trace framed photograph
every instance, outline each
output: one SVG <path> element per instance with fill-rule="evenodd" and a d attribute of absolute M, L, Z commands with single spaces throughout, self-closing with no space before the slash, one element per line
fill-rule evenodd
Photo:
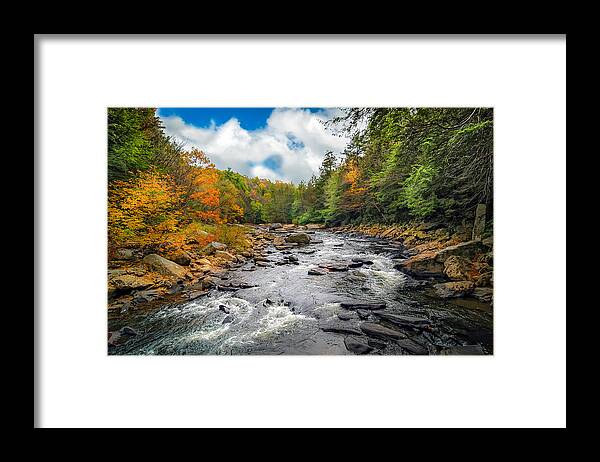
<path fill-rule="evenodd" d="M 35 108 L 36 266 L 34 427 L 565 427 L 566 418 L 566 36 L 169 36 L 34 36 Z M 159 62 L 186 63 L 181 73 Z"/>

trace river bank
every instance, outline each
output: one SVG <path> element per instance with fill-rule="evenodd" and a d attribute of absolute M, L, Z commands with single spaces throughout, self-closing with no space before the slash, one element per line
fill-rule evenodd
<path fill-rule="evenodd" d="M 433 252 L 433 262 L 439 266 L 439 251 L 430 250 L 441 243 L 428 239 L 409 248 L 396 238 L 376 237 L 368 233 L 394 233 L 389 230 L 358 228 L 340 228 L 324 230 L 318 226 L 273 225 L 246 226 L 250 249 L 240 253 L 230 252 L 216 242 L 196 252 L 188 252 L 189 262 L 181 255 L 178 259 L 184 266 L 151 254 L 131 261 L 109 270 L 109 350 L 156 354 L 185 354 L 188 343 L 179 341 L 148 350 L 134 346 L 144 337 L 138 330 L 164 335 L 161 331 L 172 327 L 157 327 L 156 313 L 169 313 L 176 325 L 184 322 L 178 317 L 189 310 L 203 317 L 194 328 L 195 353 L 222 353 L 239 347 L 234 338 L 250 338 L 247 353 L 332 354 L 371 352 L 375 354 L 450 354 L 442 351 L 462 351 L 457 347 L 470 346 L 473 352 L 482 347 L 474 338 L 491 338 L 491 304 L 472 297 L 477 288 L 472 291 L 450 287 L 441 294 L 439 284 L 447 284 L 443 263 L 441 273 L 416 275 L 410 260 Z M 427 339 L 427 330 L 418 329 L 419 324 L 431 327 L 432 323 L 446 339 L 442 343 Z M 446 254 L 461 253 L 474 246 L 466 241 L 458 244 L 458 251 L 444 247 Z M 398 323 L 418 332 L 418 339 L 398 330 Z M 272 334 L 280 343 L 276 348 L 265 342 Z M 491 352 L 491 340 L 486 340 L 483 352 Z M 186 322 L 179 328 L 187 332 L 194 325 Z M 241 331 L 236 336 L 228 337 L 237 325 Z M 227 340 L 214 343 L 218 332 Z M 445 319 L 439 327 L 432 321 L 436 319 Z M 419 246 L 431 249 L 420 252 L 414 249 Z M 314 325 L 314 321 L 326 321 L 326 325 Z M 459 331 L 471 333 L 460 339 Z M 449 320 L 463 326 L 448 325 Z M 470 252 L 474 258 L 482 254 Z M 451 238 L 444 243 L 455 244 Z"/>

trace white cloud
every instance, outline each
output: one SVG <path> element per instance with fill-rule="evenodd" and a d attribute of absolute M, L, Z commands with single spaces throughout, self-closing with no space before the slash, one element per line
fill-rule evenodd
<path fill-rule="evenodd" d="M 249 131 L 242 128 L 238 120 L 234 118 L 217 127 L 213 122 L 208 128 L 197 127 L 187 123 L 178 116 L 161 117 L 167 134 L 180 141 L 185 142 L 188 148 L 195 147 L 205 152 L 217 168 L 224 169 L 228 168 L 248 176 L 257 176 L 273 180 L 277 179 L 296 183 L 308 179 L 317 172 L 326 151 L 341 153 L 350 139 L 337 136 L 325 128 L 322 122 L 339 114 L 339 109 L 327 109 L 316 112 L 294 108 L 281 108 L 273 111 L 267 121 L 265 128 Z"/>

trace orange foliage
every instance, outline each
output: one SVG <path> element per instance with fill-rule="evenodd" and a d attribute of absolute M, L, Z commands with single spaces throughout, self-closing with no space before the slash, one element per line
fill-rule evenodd
<path fill-rule="evenodd" d="M 163 174 L 152 168 L 139 174 L 136 178 L 129 181 L 116 181 L 109 192 L 108 221 L 109 241 L 116 243 L 129 243 L 139 245 L 151 245 L 160 243 L 166 235 L 176 231 L 181 217 L 181 197 L 180 192 L 171 177 Z"/>
<path fill-rule="evenodd" d="M 360 178 L 360 170 L 356 161 L 352 160 L 347 163 L 343 177 L 343 181 L 347 186 L 347 188 L 343 195 L 342 202 L 343 207 L 348 210 L 356 210 L 362 207 L 365 199 L 361 197 L 366 193 L 366 189 L 364 186 L 360 186 L 359 182 Z"/>

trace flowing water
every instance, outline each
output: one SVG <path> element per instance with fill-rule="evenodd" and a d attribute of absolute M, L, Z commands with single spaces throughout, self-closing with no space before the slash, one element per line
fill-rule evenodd
<path fill-rule="evenodd" d="M 492 354 L 492 314 L 490 305 L 467 299 L 448 301 L 432 297 L 420 282 L 395 269 L 401 249 L 400 245 L 381 239 L 317 231 L 310 237 L 318 242 L 281 252 L 270 246 L 265 249 L 272 266 L 266 267 L 255 266 L 251 261 L 228 273 L 226 283 L 237 285 L 244 283 L 255 287 L 233 291 L 212 290 L 206 295 L 191 301 L 171 304 L 149 310 L 137 309 L 109 315 L 109 331 L 129 325 L 139 333 L 121 346 L 109 348 L 109 354 L 166 355 L 225 354 L 260 354 L 265 355 L 288 354 L 304 355 L 325 354 L 354 354 L 346 348 L 345 338 L 351 335 L 373 345 L 370 354 L 413 354 L 392 339 L 374 339 L 363 335 L 360 327 L 363 322 L 377 323 L 401 331 L 430 354 L 436 354 L 452 347 L 475 345 L 484 354 Z M 375 312 L 362 314 L 340 307 L 341 302 L 366 303 L 386 302 L 384 312 L 426 318 L 430 321 L 430 328 L 399 327 L 385 322 Z M 309 275 L 308 270 L 324 263 L 348 263 L 354 258 L 362 258 L 373 262 L 347 271 L 331 272 L 324 275 Z M 297 257 L 298 264 L 280 264 L 288 254 Z M 324 331 L 323 326 L 342 326 L 341 332 Z"/>

